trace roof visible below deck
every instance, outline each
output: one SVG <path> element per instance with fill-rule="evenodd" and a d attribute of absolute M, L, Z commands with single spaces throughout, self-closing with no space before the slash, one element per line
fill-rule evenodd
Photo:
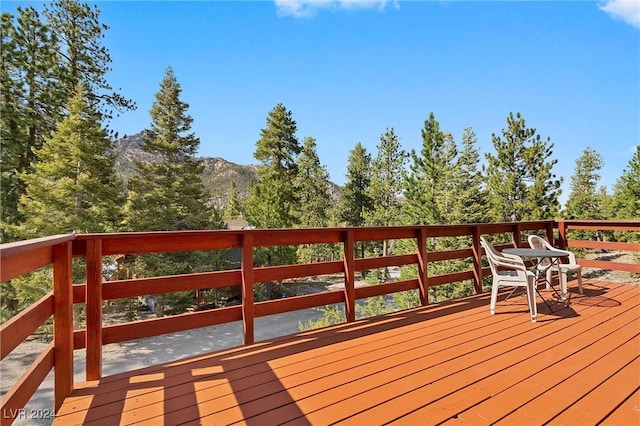
<path fill-rule="evenodd" d="M 229 424 L 238 422 L 252 425 L 345 423 L 355 425 L 386 424 L 486 424 L 490 423 L 519 424 L 640 424 L 640 287 L 585 279 L 585 295 L 572 292 L 570 307 L 552 304 L 552 314 L 538 297 L 538 323 L 530 323 L 525 297 L 499 298 L 496 316 L 489 315 L 489 293 L 481 295 L 285 337 L 107 377 L 99 381 L 80 384 L 59 411 L 55 424 L 128 424 L 140 422 L 151 424 Z M 542 292 L 549 301 L 552 295 Z"/>

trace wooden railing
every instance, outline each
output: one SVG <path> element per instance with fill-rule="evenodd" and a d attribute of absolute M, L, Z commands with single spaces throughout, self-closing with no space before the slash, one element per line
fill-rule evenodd
<path fill-rule="evenodd" d="M 53 290 L 29 307 L 5 323 L 0 328 L 0 359 L 4 359 L 21 343 L 53 315 L 54 319 L 54 340 L 37 358 L 1 401 L 1 424 L 11 424 L 16 417 L 20 416 L 23 408 L 54 366 L 54 405 L 56 412 L 73 389 L 73 352 L 72 275 L 71 269 L 72 253 L 72 245 L 75 235 L 62 235 L 2 245 L 0 252 L 0 281 L 4 282 L 48 265 L 53 266 Z"/>
<path fill-rule="evenodd" d="M 53 291 L 0 327 L 1 355 L 2 360 L 52 315 L 54 320 L 54 341 L 38 358 L 24 375 L 2 399 L 2 424 L 10 424 L 54 366 L 55 406 L 56 411 L 73 389 L 73 349 L 86 348 L 86 380 L 96 380 L 102 376 L 102 345 L 242 320 L 244 343 L 254 342 L 254 321 L 256 317 L 339 303 L 343 303 L 347 322 L 355 321 L 356 300 L 414 289 L 419 291 L 421 304 L 428 304 L 428 287 L 471 280 L 476 293 L 482 292 L 482 278 L 491 272 L 483 264 L 479 236 L 497 234 L 510 236 L 511 243 L 504 245 L 525 245 L 526 233 L 541 233 L 561 247 L 607 248 L 640 252 L 640 243 L 581 242 L 567 239 L 567 229 L 640 231 L 640 221 L 614 222 L 556 221 L 538 221 L 492 224 L 273 230 L 269 229 L 67 235 L 1 245 L 1 282 L 7 281 L 47 265 L 53 265 Z M 104 256 L 237 249 L 242 253 L 240 269 L 103 282 L 102 266 Z M 140 296 L 225 287 L 242 286 L 242 301 L 240 305 L 113 325 L 103 326 L 103 301 Z M 254 250 L 261 247 L 290 246 L 327 243 L 341 244 L 343 248 L 343 259 L 336 261 L 264 267 L 254 267 Z M 342 273 L 345 289 L 259 302 L 254 301 L 254 287 L 256 283 L 316 276 Z M 417 278 L 355 288 L 356 271 L 416 264 Z M 414 240 L 417 248 L 415 253 L 358 259 L 354 248 L 359 241 Z M 468 237 L 471 244 L 468 248 L 428 253 L 427 240 L 441 237 Z M 429 275 L 429 263 L 454 259 L 471 259 L 472 269 L 439 275 Z M 71 285 L 71 256 L 84 257 L 86 262 L 86 283 Z M 640 265 L 581 260 L 584 265 L 640 273 Z M 72 303 L 86 304 L 86 329 L 73 331 Z"/>

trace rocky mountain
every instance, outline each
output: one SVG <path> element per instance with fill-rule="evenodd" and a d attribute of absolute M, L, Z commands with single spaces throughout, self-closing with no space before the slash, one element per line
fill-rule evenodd
<path fill-rule="evenodd" d="M 201 157 L 204 167 L 202 178 L 205 185 L 210 192 L 214 205 L 223 208 L 228 200 L 232 180 L 236 185 L 241 200 L 248 196 L 251 187 L 257 180 L 258 165 L 239 165 L 218 157 Z M 116 141 L 114 149 L 117 155 L 116 162 L 117 172 L 126 180 L 134 173 L 134 161 L 156 161 L 157 157 L 144 151 L 140 148 L 144 139 L 144 131 L 133 135 L 124 137 Z M 337 203 L 341 189 L 338 185 L 331 183 L 331 196 Z"/>
<path fill-rule="evenodd" d="M 205 185 L 210 191 L 213 203 L 222 208 L 228 200 L 232 180 L 234 181 L 238 190 L 241 200 L 249 194 L 250 187 L 257 181 L 257 165 L 239 165 L 217 157 L 201 157 L 204 167 L 202 178 Z M 113 150 L 117 153 L 116 162 L 117 172 L 126 180 L 134 173 L 134 161 L 154 161 L 158 159 L 153 155 L 146 153 L 140 148 L 144 139 L 144 131 L 137 134 L 117 139 Z"/>

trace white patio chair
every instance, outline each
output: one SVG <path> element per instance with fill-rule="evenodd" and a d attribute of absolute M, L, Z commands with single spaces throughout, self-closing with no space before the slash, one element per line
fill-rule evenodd
<path fill-rule="evenodd" d="M 577 264 L 575 255 L 570 251 L 557 249 L 544 239 L 536 235 L 528 235 L 528 242 L 531 248 L 535 249 L 559 251 L 568 254 L 569 263 L 560 263 L 560 259 L 551 269 L 548 264 L 552 261 L 547 258 L 543 259 L 537 267 L 541 270 L 546 270 L 547 288 L 549 288 L 553 272 L 558 274 L 562 290 L 562 291 L 566 293 L 569 273 L 575 273 L 577 276 L 579 293 L 583 294 L 582 278 L 581 269 L 582 269 L 581 265 Z"/>
<path fill-rule="evenodd" d="M 493 316 L 496 308 L 498 288 L 503 286 L 520 287 L 526 287 L 527 293 L 527 299 L 532 322 L 536 322 L 537 316 L 536 294 L 534 286 L 536 275 L 527 269 L 522 259 L 517 256 L 499 252 L 483 237 L 481 237 L 481 244 L 485 251 L 492 273 L 493 281 L 491 294 L 490 311 Z"/>

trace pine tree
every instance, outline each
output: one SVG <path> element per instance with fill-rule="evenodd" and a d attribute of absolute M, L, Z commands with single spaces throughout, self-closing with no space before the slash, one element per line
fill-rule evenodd
<path fill-rule="evenodd" d="M 640 145 L 638 145 L 634 155 L 623 172 L 621 176 L 616 183 L 614 191 L 613 202 L 613 206 L 615 218 L 620 219 L 636 219 L 640 218 Z"/>
<path fill-rule="evenodd" d="M 135 108 L 134 103 L 117 93 L 113 93 L 105 77 L 111 61 L 108 50 L 101 44 L 107 26 L 99 22 L 99 11 L 75 0 L 60 0 L 45 6 L 44 15 L 48 19 L 44 22 L 34 8 L 17 8 L 18 14 L 17 18 L 8 13 L 2 13 L 2 64 L 0 70 L 0 94 L 1 102 L 0 121 L 3 144 L 0 189 L 0 197 L 3 240 L 17 237 L 6 233 L 7 229 L 15 229 L 22 221 L 17 205 L 19 198 L 26 192 L 26 185 L 21 176 L 33 171 L 33 167 L 39 160 L 34 152 L 42 146 L 44 138 L 50 135 L 55 123 L 59 122 L 65 113 L 64 108 L 69 98 L 73 96 L 76 85 L 82 83 L 91 109 L 99 112 L 101 120 L 112 116 L 111 107 L 121 111 Z"/>
<path fill-rule="evenodd" d="M 524 119 L 518 112 L 515 116 L 511 112 L 507 118 L 507 129 L 502 129 L 502 138 L 494 133 L 491 138 L 497 154 L 485 154 L 488 161 L 487 172 L 487 191 L 492 220 L 499 222 L 510 221 L 549 219 L 554 217 L 559 211 L 559 199 L 561 179 L 557 179 L 551 170 L 558 160 L 551 159 L 553 144 L 549 138 L 543 141 L 534 128 L 526 128 Z"/>
<path fill-rule="evenodd" d="M 327 227 L 332 203 L 329 191 L 330 187 L 329 176 L 325 166 L 321 164 L 317 151 L 315 139 L 307 136 L 304 140 L 302 150 L 296 161 L 298 170 L 298 175 L 295 182 L 295 187 L 300 198 L 298 210 L 298 219 L 300 227 Z M 325 260 L 331 251 L 328 245 L 310 244 L 298 247 L 298 257 L 301 261 L 308 262 Z"/>
<path fill-rule="evenodd" d="M 267 117 L 267 126 L 261 130 L 261 137 L 257 142 L 254 157 L 262 163 L 262 167 L 258 171 L 258 182 L 252 189 L 246 203 L 247 220 L 253 225 L 260 228 L 288 228 L 298 224 L 298 219 L 295 211 L 299 203 L 299 196 L 294 187 L 294 182 L 298 172 L 296 158 L 302 149 L 295 134 L 298 128 L 290 113 L 283 104 L 277 104 Z"/>
<path fill-rule="evenodd" d="M 87 103 L 82 86 L 78 86 L 75 94 L 70 100 L 68 107 L 69 115 L 63 119 L 50 137 L 46 139 L 42 148 L 35 152 L 42 161 L 35 165 L 34 172 L 21 176 L 27 184 L 27 192 L 21 199 L 20 212 L 26 217 L 22 229 L 25 236 L 33 237 L 74 231 L 80 233 L 116 231 L 120 221 L 122 198 L 122 186 L 115 174 L 115 156 L 112 152 L 112 142 L 101 125 L 98 115 Z"/>
<path fill-rule="evenodd" d="M 462 149 L 458 155 L 455 166 L 456 173 L 455 188 L 455 192 L 457 195 L 457 206 L 453 209 L 450 218 L 450 223 L 484 223 L 488 221 L 488 215 L 486 209 L 486 196 L 484 188 L 484 178 L 481 173 L 479 167 L 479 155 L 477 145 L 477 137 L 471 128 L 465 128 L 462 138 Z"/>
<path fill-rule="evenodd" d="M 291 228 L 299 223 L 297 212 L 300 200 L 294 185 L 298 172 L 296 160 L 302 149 L 296 136 L 297 126 L 290 111 L 282 104 L 278 104 L 268 114 L 266 127 L 261 130 L 261 137 L 257 142 L 254 157 L 263 164 L 258 171 L 258 182 L 251 188 L 251 192 L 245 203 L 247 220 L 250 224 L 259 228 Z M 255 253 L 255 262 L 260 265 L 271 266 L 282 264 L 290 264 L 296 261 L 296 247 L 283 246 L 258 249 Z M 256 286 L 256 296 L 259 301 L 281 296 L 281 282 Z"/>
<path fill-rule="evenodd" d="M 341 193 L 339 213 L 340 219 L 345 222 L 348 226 L 361 226 L 365 224 L 365 217 L 372 209 L 373 203 L 369 194 L 369 189 L 371 182 L 372 165 L 370 155 L 359 141 L 349 155 L 345 185 Z"/>
<path fill-rule="evenodd" d="M 600 177 L 599 171 L 603 165 L 603 159 L 601 155 L 589 147 L 587 147 L 576 161 L 575 165 L 574 174 L 571 178 L 571 191 L 568 197 L 563 217 L 567 219 L 604 219 L 602 210 L 601 195 L 599 191 L 598 184 Z"/>
<path fill-rule="evenodd" d="M 231 181 L 231 185 L 229 194 L 229 198 L 225 207 L 224 213 L 223 215 L 224 219 L 230 220 L 239 219 L 243 217 L 242 208 L 239 198 L 237 187 L 235 181 Z"/>
<path fill-rule="evenodd" d="M 469 219 L 468 214 L 483 206 L 473 206 L 473 202 L 479 202 L 481 178 L 477 170 L 478 154 L 474 146 L 476 139 L 471 129 L 466 129 L 463 138 L 463 150 L 459 153 L 453 136 L 448 132 L 441 132 L 439 123 L 431 113 L 422 130 L 423 146 L 419 156 L 414 150 L 411 154 L 413 162 L 410 167 L 410 173 L 405 176 L 405 197 L 404 210 L 409 222 L 419 224 L 443 224 L 460 223 Z M 470 294 L 472 290 L 470 283 L 454 283 L 429 289 L 429 295 L 432 300 L 439 301 Z M 428 249 L 438 251 L 468 247 L 469 242 L 453 237 L 428 240 Z M 448 273 L 468 269 L 469 261 L 455 261 L 439 262 L 429 267 L 432 274 Z M 402 270 L 402 278 L 414 278 L 417 272 L 415 268 L 407 267 Z M 406 252 L 415 252 L 416 244 L 411 242 L 402 244 L 401 249 Z M 417 295 L 409 298 L 409 302 L 417 302 Z M 398 297 L 397 303 L 408 304 Z"/>
<path fill-rule="evenodd" d="M 443 205 L 438 200 L 445 192 L 446 177 L 450 174 L 446 172 L 451 166 L 449 153 L 445 151 L 445 138 L 440 126 L 433 113 L 430 113 L 429 119 L 424 122 L 424 126 L 421 132 L 422 138 L 422 148 L 419 155 L 413 150 L 410 155 L 412 161 L 409 168 L 410 172 L 405 174 L 403 186 L 404 186 L 405 202 L 403 206 L 405 216 L 411 224 L 440 224 L 445 222 L 444 217 L 446 213 L 443 209 Z"/>
<path fill-rule="evenodd" d="M 34 151 L 41 148 L 45 137 L 49 136 L 55 123 L 62 119 L 64 106 L 72 94 L 70 91 L 62 92 L 58 88 L 57 41 L 46 25 L 41 22 L 38 12 L 32 7 L 23 9 L 19 7 L 17 19 L 8 13 L 3 13 L 1 24 L 2 37 L 1 46 L 2 61 L 0 67 L 0 130 L 2 141 L 1 164 L 2 180 L 0 184 L 1 195 L 0 202 L 2 213 L 0 218 L 5 224 L 18 225 L 23 219 L 18 211 L 18 200 L 26 191 L 26 185 L 21 176 L 32 171 L 37 158 Z M 3 234 L 3 241 L 8 236 Z"/>
<path fill-rule="evenodd" d="M 94 5 L 92 9 L 88 4 L 82 3 L 77 0 L 56 0 L 46 6 L 44 13 L 48 20 L 48 24 L 61 43 L 60 47 L 61 65 L 63 71 L 60 82 L 63 87 L 69 88 L 83 82 L 93 107 L 101 114 L 102 119 L 109 119 L 113 117 L 114 111 L 118 113 L 136 108 L 134 103 L 112 89 L 106 78 L 106 74 L 110 71 L 111 56 L 109 50 L 102 44 L 105 34 L 109 27 L 100 21 L 100 10 Z"/>
<path fill-rule="evenodd" d="M 112 152 L 112 142 L 101 125 L 97 114 L 87 103 L 82 86 L 78 86 L 67 107 L 69 114 L 59 124 L 52 134 L 35 153 L 42 160 L 35 165 L 33 173 L 21 176 L 27 184 L 26 194 L 21 197 L 20 212 L 25 218 L 19 229 L 23 238 L 34 237 L 72 232 L 84 233 L 117 231 L 120 220 L 123 197 L 121 184 L 115 173 L 115 156 Z M 28 305 L 51 289 L 51 268 L 11 281 L 21 305 Z M 80 265 L 74 265 L 74 281 L 84 280 L 84 268 Z"/>
<path fill-rule="evenodd" d="M 367 225 L 378 226 L 398 225 L 398 219 L 401 215 L 401 206 L 399 200 L 403 187 L 403 172 L 407 155 L 405 151 L 401 149 L 399 139 L 392 128 L 387 130 L 381 135 L 377 155 L 373 162 L 371 184 L 369 188 L 369 196 L 372 201 L 372 211 L 366 215 Z"/>
<path fill-rule="evenodd" d="M 387 130 L 381 135 L 377 155 L 373 162 L 371 184 L 369 188 L 369 196 L 372 201 L 372 210 L 365 214 L 366 224 L 372 226 L 380 226 L 399 225 L 402 210 L 399 198 L 402 193 L 403 173 L 407 155 L 405 151 L 401 149 L 399 139 L 392 128 Z M 377 243 L 370 244 L 375 254 L 386 256 L 391 254 L 390 242 L 384 239 L 381 244 Z M 375 270 L 371 277 L 373 281 L 387 282 L 389 276 L 388 269 L 383 267 L 382 274 Z"/>
<path fill-rule="evenodd" d="M 300 198 L 298 212 L 298 220 L 300 225 L 304 227 L 327 227 L 328 215 L 331 205 L 329 175 L 325 167 L 321 163 L 317 153 L 315 139 L 311 137 L 305 137 L 301 153 L 297 159 L 298 176 L 296 177 L 295 186 Z"/>
<path fill-rule="evenodd" d="M 201 176 L 204 166 L 196 156 L 200 141 L 190 130 L 193 119 L 187 114 L 189 105 L 180 99 L 181 88 L 172 69 L 168 68 L 157 92 L 150 113 L 152 121 L 151 128 L 147 130 L 141 149 L 145 152 L 160 158 L 158 162 L 135 162 L 136 171 L 129 183 L 129 195 L 126 207 L 126 229 L 134 231 L 187 230 L 209 229 L 211 212 L 209 207 L 205 188 Z"/>
<path fill-rule="evenodd" d="M 371 156 L 362 145 L 359 141 L 354 148 L 350 152 L 347 168 L 346 181 L 340 196 L 340 200 L 338 208 L 338 218 L 349 226 L 363 226 L 366 222 L 367 215 L 371 214 L 373 207 L 373 201 L 369 194 L 371 182 L 372 166 Z M 359 242 L 354 249 L 359 256 L 364 258 L 368 244 L 364 242 Z M 362 271 L 363 275 L 366 275 L 366 271 Z"/>
<path fill-rule="evenodd" d="M 211 222 L 215 217 L 219 227 L 219 213 L 214 214 L 209 206 L 204 185 L 201 179 L 203 168 L 202 161 L 195 157 L 200 141 L 190 130 L 193 119 L 187 114 L 189 105 L 180 99 L 181 89 L 172 69 L 168 68 L 157 92 L 150 113 L 152 121 L 150 129 L 146 131 L 145 138 L 141 150 L 160 159 L 156 162 L 135 162 L 135 175 L 129 180 L 129 194 L 125 209 L 125 226 L 127 230 L 141 231 L 213 229 L 216 225 Z M 184 252 L 179 253 L 138 256 L 130 260 L 132 270 L 139 276 L 156 276 L 198 272 L 214 268 L 221 260 L 214 255 L 204 252 Z M 156 297 L 156 315 L 163 316 L 167 306 L 173 314 L 182 312 L 195 301 L 194 292 L 180 292 Z"/>

